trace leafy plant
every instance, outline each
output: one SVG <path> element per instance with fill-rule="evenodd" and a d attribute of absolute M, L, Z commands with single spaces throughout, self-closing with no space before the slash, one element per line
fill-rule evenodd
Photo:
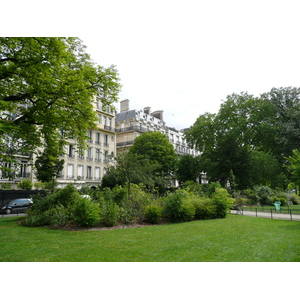
<path fill-rule="evenodd" d="M 23 190 L 31 190 L 33 185 L 32 181 L 29 179 L 26 178 L 24 179 L 20 182 L 19 182 L 17 186 L 19 186 L 17 187 Z"/>
<path fill-rule="evenodd" d="M 157 224 L 161 218 L 162 214 L 162 209 L 160 206 L 153 204 L 146 206 L 145 211 L 145 220 L 152 224 Z"/>
<path fill-rule="evenodd" d="M 72 211 L 72 215 L 73 219 L 77 225 L 90 227 L 94 225 L 100 218 L 100 211 L 99 204 L 92 202 L 89 200 L 85 198 L 81 197 L 79 197 L 75 203 L 73 208 Z"/>

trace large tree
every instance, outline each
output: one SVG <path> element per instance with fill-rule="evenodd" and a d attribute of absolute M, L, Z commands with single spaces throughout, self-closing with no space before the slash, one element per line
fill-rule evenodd
<path fill-rule="evenodd" d="M 96 117 L 93 108 L 93 102 L 96 95 L 101 97 L 105 104 L 109 105 L 116 101 L 120 86 L 117 72 L 113 66 L 106 68 L 94 64 L 89 56 L 85 51 L 85 47 L 78 38 L 57 38 L 49 37 L 27 38 L 5 38 L 1 37 L 0 43 L 0 163 L 11 161 L 15 154 L 21 151 L 33 153 L 40 147 L 45 147 L 45 136 L 53 143 L 53 147 L 59 147 L 60 143 L 69 137 L 75 138 L 81 145 L 85 143 L 87 130 L 94 127 Z"/>
<path fill-rule="evenodd" d="M 177 180 L 178 180 L 180 184 L 181 184 L 187 181 L 192 181 L 196 182 L 201 179 L 201 162 L 200 157 L 194 157 L 191 155 L 183 155 L 178 159 L 178 163 L 176 173 Z"/>
<path fill-rule="evenodd" d="M 160 132 L 156 131 L 152 132 L 146 132 L 135 139 L 133 146 L 130 148 L 129 152 L 136 154 L 140 156 L 148 159 L 159 164 L 157 170 L 162 176 L 171 175 L 175 171 L 177 160 L 177 156 L 174 149 L 173 145 L 169 141 L 165 135 Z"/>
<path fill-rule="evenodd" d="M 285 133 L 283 129 L 287 123 L 278 117 L 278 111 L 272 101 L 273 98 L 268 93 L 260 97 L 255 97 L 246 93 L 227 95 L 227 100 L 222 104 L 217 114 L 211 114 L 207 113 L 199 117 L 191 128 L 186 134 L 187 141 L 193 145 L 202 152 L 202 163 L 203 169 L 211 180 L 221 182 L 224 186 L 233 177 L 238 188 L 250 187 L 256 184 L 269 182 L 278 183 L 278 176 L 280 172 L 278 168 L 278 162 L 282 156 L 282 149 L 279 153 L 277 148 L 281 139 L 284 138 Z M 267 166 L 271 166 L 267 172 L 258 166 L 263 163 Z"/>

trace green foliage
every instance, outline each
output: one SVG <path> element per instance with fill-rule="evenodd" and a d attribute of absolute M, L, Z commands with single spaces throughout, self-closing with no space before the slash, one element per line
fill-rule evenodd
<path fill-rule="evenodd" d="M 201 175 L 201 168 L 200 161 L 199 157 L 194 157 L 191 155 L 184 155 L 179 158 L 177 166 L 176 175 L 177 179 L 179 183 L 183 183 L 188 181 L 196 182 L 199 178 Z"/>
<path fill-rule="evenodd" d="M 18 188 L 25 190 L 31 190 L 33 185 L 32 181 L 29 179 L 24 179 L 20 182 L 19 182 L 17 186 L 18 186 Z"/>
<path fill-rule="evenodd" d="M 42 182 L 38 181 L 34 183 L 34 187 L 39 190 L 44 189 L 45 189 L 45 184 Z"/>
<path fill-rule="evenodd" d="M 35 161 L 36 176 L 39 181 L 46 182 L 52 182 L 54 177 L 55 179 L 60 173 L 63 168 L 64 164 L 64 159 L 60 159 L 59 156 L 63 154 L 62 148 L 60 151 L 56 149 L 54 150 L 52 145 L 50 145 L 49 140 L 49 138 L 47 138 L 48 142 L 44 151 L 38 155 Z"/>
<path fill-rule="evenodd" d="M 285 168 L 286 158 L 292 154 L 293 149 L 298 149 L 300 141 L 299 119 L 300 115 L 300 88 L 286 87 L 288 88 L 274 88 L 269 92 L 257 97 L 245 93 L 228 95 L 217 114 L 206 113 L 200 116 L 186 134 L 186 140 L 202 152 L 201 161 L 201 167 L 207 174 L 211 181 L 218 181 L 224 186 L 233 176 L 238 189 L 252 188 L 256 185 L 286 188 L 288 182 Z M 299 181 L 299 176 L 291 174 L 296 172 L 290 169 L 292 180 Z"/>
<path fill-rule="evenodd" d="M 300 152 L 296 149 L 295 148 L 292 152 L 292 155 L 287 158 L 289 164 L 287 165 L 286 166 L 286 167 L 290 174 L 291 181 L 296 185 L 299 190 L 300 186 Z"/>
<path fill-rule="evenodd" d="M 90 227 L 94 225 L 100 218 L 100 211 L 99 204 L 92 202 L 88 199 L 83 197 L 79 197 L 74 204 L 72 208 L 72 218 L 77 225 L 85 227 Z"/>
<path fill-rule="evenodd" d="M 48 210 L 43 214 L 45 218 L 45 222 L 47 222 L 47 224 L 57 226 L 64 226 L 68 224 L 71 220 L 71 214 L 69 209 L 60 204 L 58 205 L 55 206 L 55 207 Z"/>
<path fill-rule="evenodd" d="M 51 145 L 59 146 L 71 136 L 81 145 L 86 143 L 86 133 L 89 128 L 93 128 L 97 119 L 93 106 L 95 95 L 100 96 L 104 104 L 110 105 L 117 100 L 120 86 L 117 72 L 113 66 L 106 68 L 96 66 L 85 51 L 85 47 L 78 38 L 48 37 L 0 37 L 0 51 L 1 55 L 0 66 L 1 94 L 0 99 L 0 112 L 7 112 L 0 120 L 0 162 L 10 161 L 14 154 L 21 152 L 33 153 L 40 147 L 45 146 L 46 138 L 51 139 Z M 5 140 L 8 134 L 14 144 L 10 149 Z M 64 132 L 62 136 L 58 129 Z"/>
<path fill-rule="evenodd" d="M 152 224 L 157 224 L 161 218 L 162 216 L 162 209 L 159 205 L 151 204 L 147 206 L 146 205 L 145 212 L 145 220 Z"/>
<path fill-rule="evenodd" d="M 270 187 L 266 186 L 258 186 L 254 187 L 255 194 L 257 201 L 260 205 L 272 205 L 273 203 L 271 198 L 274 194 L 273 190 Z"/>
<path fill-rule="evenodd" d="M 200 219 L 198 220 L 207 219 L 212 219 L 216 218 L 216 212 L 217 208 L 216 205 L 213 204 L 211 199 L 207 198 L 196 198 L 198 199 L 193 199 L 192 202 L 195 208 L 195 219 Z"/>
<path fill-rule="evenodd" d="M 177 222 L 190 221 L 194 218 L 195 212 L 195 208 L 188 198 L 188 194 L 181 190 L 179 190 L 174 193 L 169 195 L 165 198 L 164 208 L 163 212 L 167 219 L 172 222 Z"/>
<path fill-rule="evenodd" d="M 157 172 L 163 175 L 168 175 L 174 171 L 176 166 L 177 160 L 177 156 L 174 149 L 173 145 L 169 142 L 165 135 L 160 132 L 156 131 L 150 132 L 146 132 L 135 139 L 133 146 L 130 148 L 129 152 L 140 156 L 148 159 L 152 162 L 156 162 L 159 166 L 156 169 Z"/>
<path fill-rule="evenodd" d="M 300 203 L 300 198 L 297 194 L 293 193 L 292 192 L 289 196 L 289 201 L 290 201 L 295 205 L 299 205 Z"/>
<path fill-rule="evenodd" d="M 32 226 L 53 225 L 63 226 L 70 222 L 74 222 L 80 226 L 93 226 L 98 219 L 99 221 L 99 204 L 93 203 L 88 199 L 81 197 L 76 188 L 72 185 L 68 185 L 68 186 L 58 191 L 44 195 L 36 195 L 33 200 L 33 206 L 28 211 L 28 216 L 26 217 L 25 224 Z"/>
<path fill-rule="evenodd" d="M 106 226 L 116 226 L 119 220 L 119 206 L 115 203 L 111 201 L 106 201 L 102 203 L 101 208 L 101 215 L 100 213 L 101 219 L 101 223 L 105 225 Z"/>
<path fill-rule="evenodd" d="M 11 188 L 11 183 L 7 183 L 9 182 L 5 183 L 2 183 L 1 185 L 1 189 L 6 190 L 10 190 Z"/>

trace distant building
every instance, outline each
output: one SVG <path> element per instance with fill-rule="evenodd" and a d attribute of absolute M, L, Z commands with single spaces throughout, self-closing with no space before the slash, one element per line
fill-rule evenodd
<path fill-rule="evenodd" d="M 185 139 L 183 130 L 178 130 L 174 128 L 168 127 L 163 118 L 163 111 L 159 110 L 152 112 L 150 107 L 146 107 L 140 110 L 134 109 L 129 109 L 129 100 L 127 99 L 120 102 L 120 112 L 116 114 L 116 125 L 117 141 L 116 145 L 117 153 L 121 153 L 125 149 L 133 145 L 135 138 L 147 131 L 159 131 L 166 135 L 169 140 L 173 145 L 175 150 L 178 155 L 186 155 L 186 154 L 195 156 L 200 155 L 200 152 L 190 148 L 188 146 Z"/>

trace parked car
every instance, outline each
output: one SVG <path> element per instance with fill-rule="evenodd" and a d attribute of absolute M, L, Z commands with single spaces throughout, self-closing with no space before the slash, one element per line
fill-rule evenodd
<path fill-rule="evenodd" d="M 22 198 L 18 199 L 12 200 L 0 209 L 1 213 L 5 213 L 7 214 L 24 212 L 33 204 L 32 200 L 28 198 Z"/>

